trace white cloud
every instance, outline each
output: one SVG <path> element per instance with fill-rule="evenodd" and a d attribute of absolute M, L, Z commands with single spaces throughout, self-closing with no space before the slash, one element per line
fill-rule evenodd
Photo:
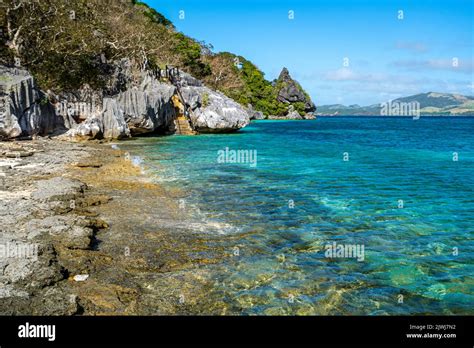
<path fill-rule="evenodd" d="M 326 80 L 335 81 L 344 81 L 353 80 L 356 78 L 356 74 L 350 69 L 346 68 L 342 68 L 334 71 L 330 71 L 325 74 L 325 78 Z"/>
<path fill-rule="evenodd" d="M 348 68 L 339 68 L 341 69 L 329 71 L 324 74 L 323 79 L 330 81 L 380 81 L 384 79 L 383 75 L 371 74 L 362 74 L 354 71 Z"/>
<path fill-rule="evenodd" d="M 395 61 L 390 64 L 392 66 L 409 70 L 446 70 L 454 72 L 468 73 L 472 73 L 473 69 L 473 64 L 471 60 L 465 59 L 454 58 L 450 59 L 443 59 L 421 60 L 399 60 Z"/>
<path fill-rule="evenodd" d="M 411 42 L 399 41 L 395 43 L 395 48 L 401 50 L 405 50 L 410 51 L 416 53 L 423 53 L 427 51 L 428 51 L 428 49 L 426 45 L 420 42 Z"/>

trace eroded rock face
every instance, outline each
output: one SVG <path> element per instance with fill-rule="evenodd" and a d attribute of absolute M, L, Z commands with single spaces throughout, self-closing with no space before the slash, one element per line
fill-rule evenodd
<path fill-rule="evenodd" d="M 248 115 L 249 113 L 250 120 L 262 120 L 266 118 L 262 111 L 256 111 L 251 104 L 248 104 L 247 109 Z"/>
<path fill-rule="evenodd" d="M 45 102 L 45 94 L 38 89 L 33 78 L 28 72 L 23 70 L 0 67 L 0 139 L 8 139 L 21 136 L 44 135 L 59 129 L 64 129 L 64 124 L 62 119 L 56 115 L 55 111 L 49 103 Z"/>
<path fill-rule="evenodd" d="M 133 87 L 122 93 L 120 93 L 117 99 L 119 106 L 123 111 L 123 117 L 130 130 L 131 134 L 140 134 L 153 132 L 159 130 L 163 131 L 167 129 L 173 120 L 175 113 L 171 98 L 176 92 L 176 87 L 170 84 L 161 83 L 147 74 L 139 86 Z"/>
<path fill-rule="evenodd" d="M 277 81 L 276 84 L 280 88 L 277 97 L 278 101 L 289 104 L 299 102 L 304 103 L 305 107 L 305 112 L 308 113 L 314 112 L 316 108 L 314 104 L 299 84 L 299 83 L 292 79 L 287 69 L 283 68 Z"/>
<path fill-rule="evenodd" d="M 102 102 L 103 105 L 101 111 L 95 111 L 87 115 L 85 121 L 79 124 L 74 122 L 71 129 L 67 133 L 68 136 L 88 139 L 96 139 L 100 138 L 113 139 L 120 139 L 130 137 L 130 130 L 125 120 L 123 110 L 116 98 L 104 98 Z"/>
<path fill-rule="evenodd" d="M 17 74 L 5 68 L 0 85 L 5 92 L 1 97 L 0 114 L 0 138 L 13 138 L 23 135 L 44 135 L 61 130 L 66 139 L 77 138 L 86 140 L 93 139 L 121 139 L 136 135 L 155 132 L 168 133 L 176 114 L 172 98 L 177 92 L 177 86 L 160 80 L 147 72 L 142 72 L 133 80 L 130 67 L 125 59 L 116 64 L 116 71 L 112 74 L 109 85 L 104 90 L 98 91 L 85 86 L 79 90 L 71 92 L 63 92 L 57 95 L 48 91 L 48 96 L 37 89 L 33 78 L 25 70 Z M 184 100 L 193 110 L 191 117 L 196 130 L 202 132 L 231 132 L 246 126 L 249 122 L 249 115 L 246 110 L 233 100 L 220 93 L 203 86 L 202 82 L 181 71 L 177 83 L 181 88 Z"/>
<path fill-rule="evenodd" d="M 71 129 L 67 136 L 91 139 L 120 139 L 136 135 L 160 131 L 165 132 L 174 118 L 174 108 L 170 98 L 176 93 L 176 88 L 170 84 L 163 83 L 146 73 L 141 73 L 139 84 L 133 84 L 129 81 L 126 89 L 111 88 L 115 91 L 119 90 L 117 95 L 102 98 L 101 95 L 86 93 L 78 93 L 84 97 L 76 102 L 79 106 L 84 104 L 84 112 L 72 119 L 66 116 Z M 116 80 L 122 83 L 123 78 Z"/>
<path fill-rule="evenodd" d="M 204 133 L 208 132 L 213 133 L 236 131 L 246 126 L 250 123 L 250 118 L 248 112 L 238 103 L 219 92 L 214 91 L 206 87 L 189 86 L 182 88 L 183 97 L 193 110 L 191 118 L 196 131 Z"/>

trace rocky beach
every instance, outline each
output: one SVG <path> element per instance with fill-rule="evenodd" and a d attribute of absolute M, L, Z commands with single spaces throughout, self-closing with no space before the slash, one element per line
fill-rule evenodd
<path fill-rule="evenodd" d="M 204 239 L 188 229 L 194 223 L 178 205 L 183 192 L 169 191 L 153 182 L 126 152 L 114 149 L 109 144 L 71 143 L 48 139 L 40 139 L 33 141 L 0 143 L 1 165 L 1 243 L 10 248 L 9 254 L 4 253 L 1 263 L 0 315 L 67 315 L 174 314 L 195 312 L 197 304 L 204 306 L 209 303 L 210 281 L 205 272 L 199 270 L 199 265 L 213 263 L 226 256 L 224 251 L 210 246 L 211 238 Z M 215 313 L 225 313 L 225 306 L 214 302 Z M 33 250 L 32 255 L 21 255 L 22 250 Z"/>
<path fill-rule="evenodd" d="M 160 185 L 163 172 L 159 167 L 149 171 L 139 158 L 121 149 L 123 144 L 143 136 L 157 137 L 161 136 L 235 133 L 249 125 L 251 119 L 312 119 L 316 108 L 310 97 L 285 67 L 276 81 L 265 80 L 263 72 L 245 58 L 229 53 L 207 52 L 205 45 L 176 31 L 172 23 L 147 5 L 131 1 L 72 3 L 53 0 L 56 10 L 52 20 L 49 6 L 38 2 L 8 2 L 1 18 L 6 27 L 0 58 L 0 315 L 197 314 L 225 314 L 232 311 L 231 304 L 214 284 L 213 265 L 226 271 L 222 261 L 232 256 L 235 236 L 222 236 L 218 223 L 193 216 L 183 203 L 189 193 L 179 187 Z M 34 35 L 35 31 L 46 33 L 41 39 Z M 44 31 L 42 23 L 50 23 L 50 30 Z M 207 233 L 209 228 L 219 233 Z"/>

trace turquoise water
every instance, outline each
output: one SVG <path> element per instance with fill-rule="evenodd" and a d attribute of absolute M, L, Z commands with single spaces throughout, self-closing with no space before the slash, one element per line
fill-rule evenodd
<path fill-rule="evenodd" d="M 186 205 L 213 227 L 199 233 L 221 236 L 222 243 L 232 256 L 217 265 L 208 266 L 214 280 L 216 292 L 230 305 L 231 313 L 258 314 L 316 314 L 329 315 L 352 314 L 383 315 L 408 314 L 474 314 L 474 260 L 474 118 L 375 118 L 347 117 L 343 118 L 323 118 L 313 121 L 259 121 L 235 134 L 165 137 L 141 139 L 133 151 L 141 155 L 152 171 L 155 163 L 158 176 L 169 185 L 184 188 L 187 193 Z M 257 160 L 255 167 L 249 163 L 218 163 L 219 150 L 256 150 Z M 325 254 L 326 246 L 332 244 L 364 247 L 363 261 L 348 257 L 331 258 Z"/>

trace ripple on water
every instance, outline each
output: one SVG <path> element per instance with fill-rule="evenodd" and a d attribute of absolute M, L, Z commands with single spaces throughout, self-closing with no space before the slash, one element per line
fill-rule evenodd
<path fill-rule="evenodd" d="M 142 154 L 139 146 L 134 146 L 132 152 L 144 156 L 145 164 L 152 162 L 160 168 L 152 169 L 160 180 L 186 191 L 185 199 L 195 220 L 187 223 L 190 229 L 203 234 L 220 235 L 219 244 L 231 257 L 209 268 L 210 277 L 217 280 L 215 302 L 224 301 L 228 306 L 228 313 L 280 315 L 291 314 L 357 314 L 380 315 L 409 314 L 472 314 L 473 273 L 474 179 L 474 119 L 428 119 L 419 124 L 407 119 L 328 118 L 306 123 L 303 130 L 298 122 L 258 122 L 232 136 L 223 135 L 146 139 Z M 244 165 L 216 164 L 216 150 L 227 147 L 237 149 L 257 149 L 258 165 L 254 168 Z M 324 245 L 331 242 L 361 244 L 365 246 L 365 259 L 362 263 L 352 259 L 327 259 L 324 254 Z M 453 164 L 451 156 L 452 149 L 463 149 L 462 161 Z M 343 152 L 349 152 L 350 160 L 343 162 Z M 398 303 L 398 295 L 404 295 L 403 306 Z M 453 256 L 453 247 L 461 252 Z M 233 255 L 237 246 L 239 255 Z"/>

